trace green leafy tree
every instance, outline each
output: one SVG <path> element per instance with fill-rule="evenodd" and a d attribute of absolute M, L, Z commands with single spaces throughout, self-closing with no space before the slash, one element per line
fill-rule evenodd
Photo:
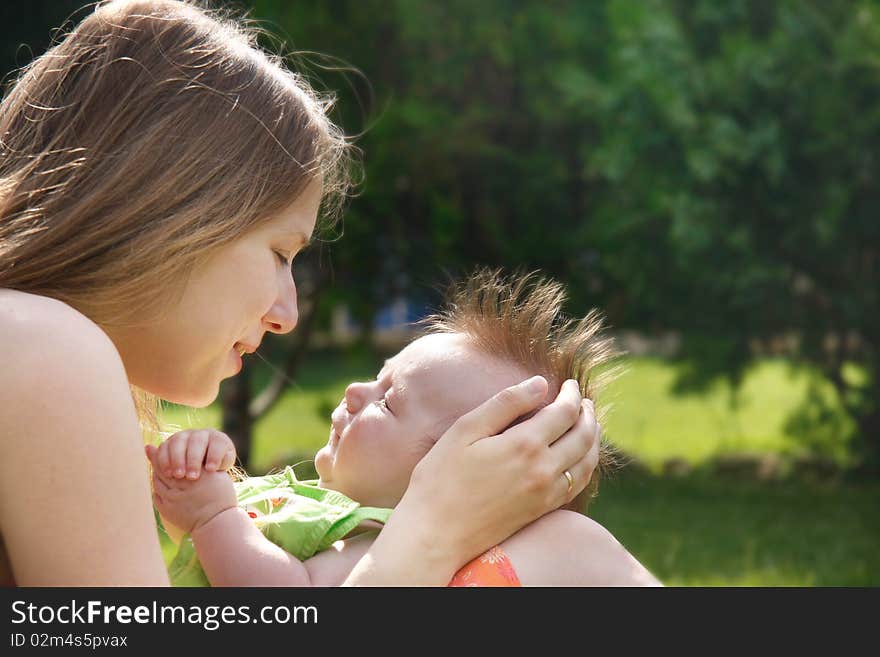
<path fill-rule="evenodd" d="M 717 2 L 711 1 L 611 0 L 593 3 L 496 1 L 479 3 L 341 2 L 320 9 L 275 2 L 256 2 L 258 13 L 285 26 L 295 46 L 331 52 L 361 67 L 372 86 L 373 125 L 360 141 L 366 155 L 367 184 L 347 215 L 344 238 L 333 250 L 338 289 L 367 319 L 404 270 L 415 287 L 436 280 L 439 268 L 461 272 L 475 263 L 538 267 L 569 282 L 574 313 L 602 304 L 616 326 L 680 331 L 691 366 L 681 388 L 702 386 L 718 375 L 738 380 L 763 345 L 789 335 L 790 356 L 822 372 L 836 387 L 842 407 L 857 422 L 857 450 L 870 461 L 880 453 L 878 395 L 877 172 L 880 13 L 876 1 L 832 2 L 805 0 Z M 818 392 L 789 429 L 806 440 L 811 432 L 844 430 Z M 344 92 L 344 106 L 358 107 Z"/>

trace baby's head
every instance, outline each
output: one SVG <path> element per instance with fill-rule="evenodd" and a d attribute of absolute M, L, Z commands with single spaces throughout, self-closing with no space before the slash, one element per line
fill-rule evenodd
<path fill-rule="evenodd" d="M 335 489 L 368 506 L 394 507 L 406 491 L 413 468 L 454 421 L 505 388 L 538 374 L 546 378 L 550 387 L 543 406 L 554 399 L 562 382 L 571 377 L 579 382 L 583 396 L 593 398 L 599 384 L 594 368 L 614 356 L 612 340 L 601 334 L 602 322 L 595 310 L 580 320 L 567 320 L 562 316 L 563 286 L 532 274 L 503 278 L 497 271 L 481 270 L 453 289 L 443 312 L 425 320 L 426 333 L 387 361 L 374 381 L 349 384 L 342 402 L 333 412 L 329 443 L 317 453 L 315 464 L 323 486 Z M 599 479 L 595 474 L 590 488 L 572 506 L 583 510 Z M 603 445 L 599 471 L 608 463 L 609 454 Z"/>

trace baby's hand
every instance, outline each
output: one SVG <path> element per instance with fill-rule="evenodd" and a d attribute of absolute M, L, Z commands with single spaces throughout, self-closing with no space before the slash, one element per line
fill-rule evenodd
<path fill-rule="evenodd" d="M 191 533 L 225 510 L 237 506 L 237 499 L 232 480 L 225 471 L 201 471 L 198 480 L 180 479 L 165 476 L 160 469 L 158 459 L 158 448 L 148 445 L 146 451 L 152 465 L 153 503 L 160 514 L 167 529 L 168 524 L 184 533 Z"/>
<path fill-rule="evenodd" d="M 153 467 L 158 469 L 166 479 L 174 478 L 178 479 L 185 478 L 195 480 L 199 478 L 203 467 L 207 472 L 226 471 L 234 464 L 236 456 L 234 444 L 226 434 L 212 429 L 195 429 L 181 431 L 174 434 L 157 447 L 157 460 L 153 462 Z"/>

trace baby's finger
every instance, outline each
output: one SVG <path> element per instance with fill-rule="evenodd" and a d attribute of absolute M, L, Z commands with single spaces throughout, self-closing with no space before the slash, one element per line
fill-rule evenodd
<path fill-rule="evenodd" d="M 236 459 L 236 452 L 234 448 L 229 448 L 224 454 L 218 469 L 222 471 L 226 471 L 233 467 L 235 463 Z"/>
<path fill-rule="evenodd" d="M 157 463 L 156 459 L 157 455 L 157 449 L 153 444 L 148 444 L 144 446 L 145 450 L 145 454 L 152 467 L 155 468 L 157 467 Z"/>
<path fill-rule="evenodd" d="M 169 445 L 167 441 L 158 446 L 156 450 L 156 459 L 154 468 L 158 470 L 164 477 L 172 477 L 171 465 L 169 455 Z"/>
<path fill-rule="evenodd" d="M 229 465 L 225 468 L 221 467 L 224 463 L 227 452 L 230 451 L 230 444 L 228 439 L 223 436 L 215 434 L 209 442 L 207 452 L 205 459 L 205 469 L 210 472 L 228 469 Z"/>
<path fill-rule="evenodd" d="M 185 477 L 187 445 L 192 432 L 181 432 L 173 436 L 166 441 L 169 463 L 171 474 L 174 478 L 181 478 Z"/>
<path fill-rule="evenodd" d="M 186 479 L 195 480 L 199 478 L 209 442 L 210 434 L 209 430 L 198 430 L 191 434 L 187 443 L 185 467 L 186 467 Z"/>

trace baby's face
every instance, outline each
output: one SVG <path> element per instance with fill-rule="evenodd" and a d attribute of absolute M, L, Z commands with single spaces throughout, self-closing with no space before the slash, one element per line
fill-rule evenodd
<path fill-rule="evenodd" d="M 364 505 L 394 508 L 404 494 L 414 467 L 453 422 L 504 388 L 528 378 L 524 370 L 484 354 L 475 348 L 461 334 L 435 334 L 420 338 L 387 361 L 375 381 L 352 383 L 346 390 L 345 397 L 332 414 L 332 426 L 328 443 L 316 456 L 315 463 L 321 486 L 339 491 Z"/>

